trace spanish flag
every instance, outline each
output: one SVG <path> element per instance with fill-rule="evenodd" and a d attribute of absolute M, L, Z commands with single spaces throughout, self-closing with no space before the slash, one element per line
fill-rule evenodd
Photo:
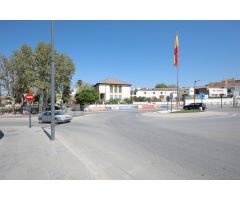
<path fill-rule="evenodd" d="M 174 51 L 174 66 L 178 67 L 178 51 L 179 45 L 178 38 L 178 34 L 176 34 L 176 37 Z"/>

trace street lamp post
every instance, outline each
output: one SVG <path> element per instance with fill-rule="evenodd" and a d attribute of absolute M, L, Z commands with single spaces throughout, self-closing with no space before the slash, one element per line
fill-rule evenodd
<path fill-rule="evenodd" d="M 201 80 L 195 80 L 194 83 L 194 105 L 195 103 L 195 91 L 196 83 Z"/>
<path fill-rule="evenodd" d="M 55 75 L 54 58 L 54 28 L 53 19 L 51 22 L 51 140 L 55 140 Z"/>

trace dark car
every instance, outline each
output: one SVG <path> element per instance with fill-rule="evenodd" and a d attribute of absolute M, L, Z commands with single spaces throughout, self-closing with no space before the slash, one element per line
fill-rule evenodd
<path fill-rule="evenodd" d="M 206 105 L 203 103 L 192 103 L 188 105 L 186 105 L 182 108 L 185 110 L 198 109 L 200 109 L 201 106 L 202 110 L 205 110 L 206 109 Z"/>

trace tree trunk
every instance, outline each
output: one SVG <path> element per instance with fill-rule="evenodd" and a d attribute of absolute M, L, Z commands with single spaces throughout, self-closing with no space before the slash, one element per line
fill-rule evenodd
<path fill-rule="evenodd" d="M 12 105 L 12 111 L 14 115 L 16 114 L 15 105 L 15 98 L 13 98 L 11 99 Z"/>
<path fill-rule="evenodd" d="M 41 113 L 43 110 L 43 92 L 42 89 L 40 93 L 39 104 L 39 112 Z"/>

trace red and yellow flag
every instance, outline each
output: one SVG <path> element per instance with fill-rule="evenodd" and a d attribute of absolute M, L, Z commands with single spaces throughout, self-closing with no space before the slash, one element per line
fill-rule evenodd
<path fill-rule="evenodd" d="M 174 66 L 178 67 L 178 51 L 179 45 L 178 38 L 178 34 L 176 34 L 176 37 L 174 51 Z"/>

